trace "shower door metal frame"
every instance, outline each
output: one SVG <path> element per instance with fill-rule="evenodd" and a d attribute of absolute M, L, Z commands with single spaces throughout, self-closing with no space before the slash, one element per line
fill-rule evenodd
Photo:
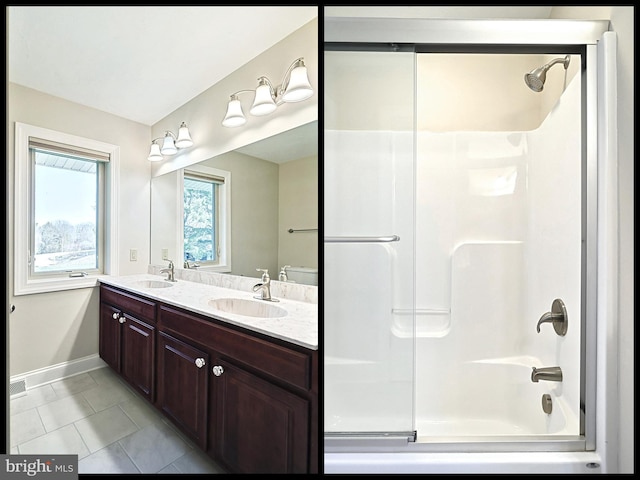
<path fill-rule="evenodd" d="M 412 423 L 404 428 L 390 430 L 344 431 L 334 431 L 325 434 L 337 440 L 341 444 L 349 444 L 354 440 L 358 443 L 364 442 L 366 445 L 369 441 L 373 447 L 381 443 L 395 445 L 404 445 L 408 442 L 414 442 L 416 438 L 415 423 L 415 406 L 413 402 L 415 391 L 415 382 L 412 380 L 411 387 L 412 400 L 409 415 Z M 383 231 L 383 235 L 328 235 L 323 237 L 323 244 L 392 244 L 400 241 L 401 237 L 393 227 L 390 231 Z M 365 47 L 357 51 L 364 52 L 399 52 L 412 54 L 415 61 L 415 52 L 412 46 L 407 47 L 392 45 L 380 46 L 375 44 L 372 49 Z M 412 174 L 415 174 L 415 106 L 412 102 L 412 131 L 413 135 L 411 148 L 412 166 Z M 406 243 L 409 236 L 413 256 L 415 253 L 415 244 L 413 243 L 415 232 L 402 237 Z M 353 51 L 349 46 L 336 45 L 335 51 Z M 412 203 L 415 203 L 415 191 L 412 191 Z M 412 225 L 415 224 L 415 219 L 412 215 Z M 414 340 L 413 350 L 415 353 L 415 337 Z M 415 284 L 413 271 L 411 277 Z M 412 90 L 415 95 L 415 83 Z M 411 68 L 415 68 L 414 60 Z M 415 357 L 412 362 L 415 366 Z M 415 71 L 412 74 L 415 79 Z"/>
<path fill-rule="evenodd" d="M 577 52 L 582 54 L 583 69 L 582 122 L 583 133 L 582 216 L 582 261 L 581 304 L 582 308 L 580 430 L 580 436 L 519 436 L 515 438 L 493 437 L 479 437 L 467 442 L 456 438 L 436 438 L 433 442 L 391 443 L 369 443 L 356 436 L 342 439 L 325 435 L 325 452 L 407 451 L 408 445 L 411 451 L 449 452 L 454 451 L 594 451 L 596 447 L 596 375 L 598 286 L 597 269 L 598 261 L 598 114 L 598 43 L 609 28 L 609 21 L 539 20 L 475 20 L 399 19 L 344 17 L 324 17 L 324 43 L 373 45 L 381 44 L 405 46 L 413 45 L 433 51 L 445 49 L 469 53 L 500 51 L 506 53 L 509 48 L 518 53 L 536 53 Z"/>

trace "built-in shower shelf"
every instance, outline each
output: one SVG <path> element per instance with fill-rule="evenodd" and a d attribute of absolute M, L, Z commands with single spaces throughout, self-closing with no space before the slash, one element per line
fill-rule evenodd
<path fill-rule="evenodd" d="M 391 329 L 394 336 L 401 338 L 412 338 L 414 335 L 413 317 L 415 312 L 415 337 L 441 337 L 446 335 L 450 328 L 450 309 L 442 308 L 420 308 L 416 309 L 404 308 L 395 308 L 391 310 L 393 320 Z"/>

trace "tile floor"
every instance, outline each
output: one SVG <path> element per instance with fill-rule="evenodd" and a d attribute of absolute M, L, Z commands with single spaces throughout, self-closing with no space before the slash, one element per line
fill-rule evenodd
<path fill-rule="evenodd" d="M 122 380 L 110 368 L 105 367 L 28 390 L 10 398 L 10 430 L 11 454 L 78 454 L 78 474 L 100 473 L 147 473 L 156 474 L 226 473 L 224 469 L 205 454 Z"/>

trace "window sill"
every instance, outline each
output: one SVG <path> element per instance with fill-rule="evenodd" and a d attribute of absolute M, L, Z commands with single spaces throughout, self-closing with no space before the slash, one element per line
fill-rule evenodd
<path fill-rule="evenodd" d="M 98 286 L 98 280 L 101 275 L 90 275 L 86 277 L 76 278 L 68 278 L 64 277 L 33 280 L 28 280 L 24 285 L 15 285 L 15 289 L 14 296 L 44 293 L 84 288 L 90 288 Z"/>

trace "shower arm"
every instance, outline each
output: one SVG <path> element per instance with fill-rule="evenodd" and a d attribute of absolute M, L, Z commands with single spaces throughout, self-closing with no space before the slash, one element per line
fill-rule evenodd
<path fill-rule="evenodd" d="M 547 70 L 551 68 L 553 66 L 558 63 L 563 63 L 564 69 L 566 70 L 568 69 L 570 57 L 568 55 L 563 58 L 557 58 L 553 60 L 546 64 L 543 68 Z"/>

